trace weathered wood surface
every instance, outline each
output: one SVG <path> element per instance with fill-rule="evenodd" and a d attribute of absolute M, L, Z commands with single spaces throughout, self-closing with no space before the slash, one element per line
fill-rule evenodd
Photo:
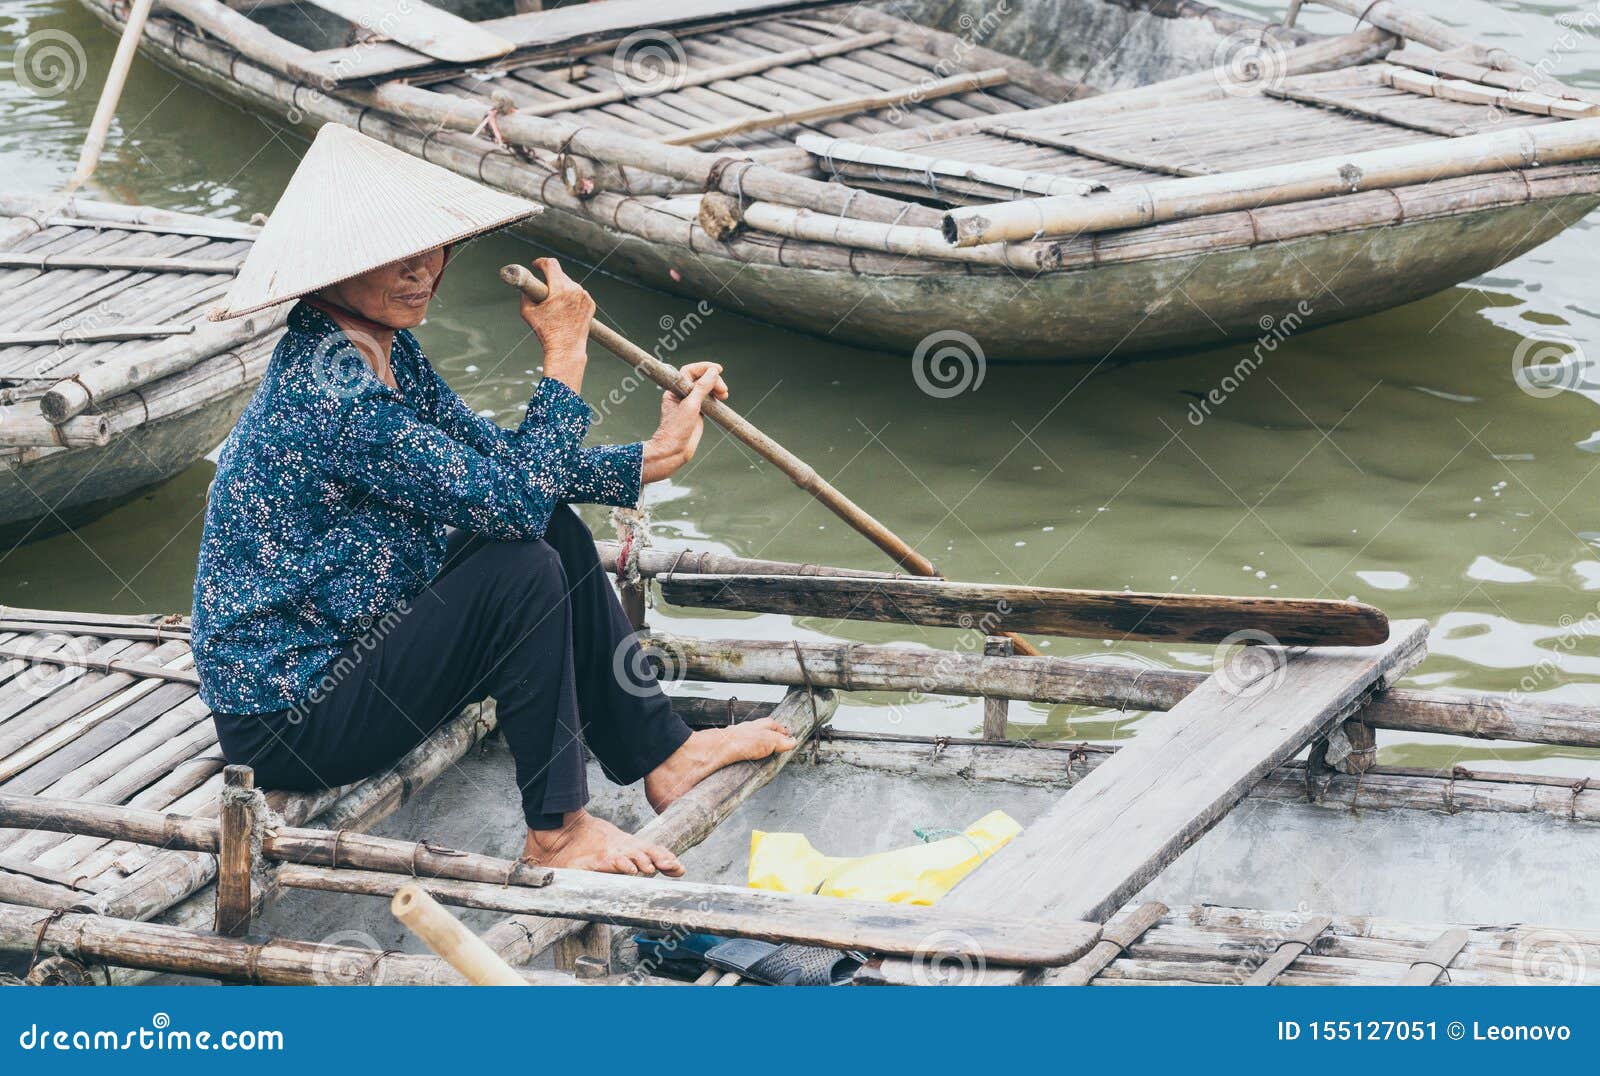
<path fill-rule="evenodd" d="M 1369 691 L 1406 671 L 1424 656 L 1427 625 L 1420 621 L 1402 621 L 1389 641 L 1375 647 L 1298 651 L 1264 650 L 1239 653 L 1156 725 L 1072 787 L 1054 807 L 941 900 L 941 907 L 974 910 L 1004 905 L 1018 915 L 1058 915 L 1067 920 L 1103 921 L 1215 824 L 1261 780 L 1352 709 Z M 1025 974 L 981 972 L 984 981 L 1021 981 Z M 883 970 L 892 977 L 910 975 L 910 969 L 886 961 Z"/>
<path fill-rule="evenodd" d="M 987 633 L 1028 632 L 1076 637 L 1221 643 L 1244 632 L 1260 633 L 1282 645 L 1371 645 L 1388 638 L 1388 621 L 1381 611 L 1361 603 L 1313 599 L 1285 599 L 1081 590 L 909 579 L 872 580 L 827 578 L 697 576 L 675 573 L 657 576 L 664 598 L 677 604 L 755 612 L 952 627 L 979 627 Z"/>
<path fill-rule="evenodd" d="M 1247 652 L 1237 655 L 1165 717 L 1072 789 L 1055 807 L 949 895 L 962 908 L 1004 899 L 1016 912 L 1102 920 L 1215 823 L 1259 781 L 1346 713 L 1375 686 L 1403 673 L 1424 657 L 1427 625 L 1419 621 L 1402 621 L 1388 642 L 1368 648 Z"/>
<path fill-rule="evenodd" d="M 256 853 L 252 843 L 256 840 L 256 823 L 266 805 L 255 788 L 253 771 L 247 766 L 230 765 L 225 768 L 219 827 L 217 872 L 216 929 L 219 934 L 238 937 L 249 933 L 254 899 L 252 891 Z"/>
<path fill-rule="evenodd" d="M 1457 928 L 1445 932 L 1436 939 L 1420 954 L 1400 980 L 1398 986 L 1432 986 L 1442 978 L 1448 979 L 1449 967 L 1465 947 L 1469 939 L 1468 931 Z"/>
<path fill-rule="evenodd" d="M 513 51 L 515 44 L 475 23 L 419 0 L 407 0 L 400 8 L 391 0 L 309 0 L 316 6 L 332 12 L 365 29 L 433 59 L 449 63 L 473 63 L 494 59 Z"/>
<path fill-rule="evenodd" d="M 1000 965 L 1055 966 L 1076 960 L 1100 938 L 1099 925 L 1058 920 L 1037 923 L 1012 917 L 997 906 L 978 912 L 953 912 L 945 907 L 842 900 L 833 897 L 783 893 L 662 878 L 649 879 L 555 868 L 550 885 L 536 888 L 436 879 L 413 880 L 399 874 L 290 865 L 278 870 L 277 883 L 288 887 L 391 897 L 406 885 L 415 885 L 444 903 L 522 914 L 575 918 L 655 930 L 677 930 L 912 956 L 924 959 L 980 959 Z"/>

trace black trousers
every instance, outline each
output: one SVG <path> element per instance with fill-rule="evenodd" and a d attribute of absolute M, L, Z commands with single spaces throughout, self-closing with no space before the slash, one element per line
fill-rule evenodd
<path fill-rule="evenodd" d="M 266 714 L 214 716 L 221 748 L 229 762 L 253 766 L 258 787 L 304 791 L 336 787 L 380 773 L 469 704 L 493 695 L 502 733 L 512 752 L 525 816 L 531 829 L 557 828 L 563 813 L 581 808 L 589 799 L 583 743 L 587 743 L 609 778 L 625 785 L 641 779 L 681 746 L 690 733 L 654 680 L 599 560 L 589 531 L 569 506 L 559 506 L 542 541 L 499 543 L 455 533 L 442 571 L 423 594 L 358 635 L 329 670 L 314 696 L 296 708 Z"/>

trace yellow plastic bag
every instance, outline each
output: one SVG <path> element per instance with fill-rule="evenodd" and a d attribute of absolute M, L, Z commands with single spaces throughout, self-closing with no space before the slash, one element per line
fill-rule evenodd
<path fill-rule="evenodd" d="M 752 888 L 794 893 L 809 893 L 868 900 L 930 905 L 1022 830 L 1009 815 L 997 810 L 972 823 L 962 834 L 901 849 L 859 857 L 830 857 L 817 852 L 803 834 L 752 832 L 748 884 Z"/>

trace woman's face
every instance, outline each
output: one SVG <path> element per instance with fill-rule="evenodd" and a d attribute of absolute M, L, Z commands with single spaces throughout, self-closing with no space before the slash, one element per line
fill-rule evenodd
<path fill-rule="evenodd" d="M 383 266 L 322 290 L 323 297 L 370 320 L 397 330 L 415 327 L 422 322 L 446 260 L 445 250 L 441 248 Z"/>

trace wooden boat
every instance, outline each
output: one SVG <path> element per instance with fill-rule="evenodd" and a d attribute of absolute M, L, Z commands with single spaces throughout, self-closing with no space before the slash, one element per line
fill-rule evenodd
<path fill-rule="evenodd" d="M 412 4 L 424 17 L 381 20 L 369 2 L 327 0 L 312 6 L 252 5 L 249 15 L 218 0 L 167 0 L 145 28 L 144 48 L 162 63 L 250 106 L 312 126 L 334 120 L 551 208 L 527 227 L 542 242 L 653 286 L 694 296 L 716 294 L 750 315 L 839 339 L 904 352 L 931 366 L 981 357 L 1092 360 L 1290 333 L 1417 299 L 1502 264 L 1559 233 L 1600 201 L 1596 95 L 1567 87 L 1392 0 L 1323 0 L 1353 17 L 1352 33 L 1326 38 L 1240 19 L 1190 1 L 1092 0 L 998 6 L 931 0 L 910 7 L 955 32 L 933 29 L 862 6 L 799 0 L 695 0 L 672 5 L 610 0 L 470 22 L 433 5 Z M 83 0 L 110 25 L 122 17 L 114 0 Z"/>
<path fill-rule="evenodd" d="M 204 318 L 246 255 L 255 227 L 138 206 L 0 192 L 0 462 L 0 533 L 11 539 L 40 537 L 86 520 L 195 463 L 224 439 L 265 369 L 280 319 L 264 316 L 219 329 Z"/>
<path fill-rule="evenodd" d="M 1600 718 L 1579 707 L 1478 694 L 1446 694 L 1387 686 L 1423 656 L 1426 625 L 1400 621 L 1377 647 L 1245 650 L 1206 673 L 956 649 L 652 636 L 649 649 L 674 685 L 677 709 L 700 727 L 769 715 L 785 723 L 803 743 L 790 754 L 720 770 L 659 817 L 640 811 L 636 790 L 607 790 L 593 807 L 684 853 L 695 880 L 625 879 L 516 863 L 521 834 L 512 798 L 452 812 L 474 851 L 416 839 L 415 796 L 436 781 L 481 789 L 509 760 L 471 750 L 494 726 L 493 702 L 471 707 L 384 775 L 319 795 L 260 794 L 243 767 L 224 767 L 195 685 L 185 618 L 0 609 L 0 951 L 34 960 L 34 981 L 135 981 L 160 972 L 260 983 L 459 983 L 449 964 L 402 948 L 377 906 L 331 896 L 278 922 L 262 907 L 284 889 L 390 897 L 414 883 L 442 902 L 497 915 L 481 941 L 515 966 L 554 948 L 558 970 L 516 972 L 531 982 L 665 982 L 664 968 L 627 964 L 628 945 L 613 949 L 610 926 L 719 932 L 869 951 L 857 982 L 1252 983 L 1548 983 L 1600 981 L 1600 930 L 1526 925 L 1531 912 L 1585 915 L 1594 875 L 1575 866 L 1595 854 L 1600 789 L 1585 780 L 1469 770 L 1438 772 L 1374 765 L 1374 730 L 1389 729 L 1589 748 L 1600 746 Z M 749 829 L 808 829 L 857 853 L 905 844 L 908 825 L 967 820 L 998 806 L 1022 822 L 1023 832 L 932 908 L 755 892 L 742 888 Z M 1523 859 L 1518 879 L 1499 882 L 1514 925 L 1409 920 L 1375 905 L 1338 909 L 1304 901 L 1272 911 L 1247 902 L 1252 890 L 1321 862 L 1331 878 L 1366 874 L 1402 894 L 1415 889 L 1421 848 L 1449 847 L 1475 819 L 1493 820 Z M 697 580 L 787 579 L 796 603 L 823 577 L 869 592 L 904 577 L 646 548 L 600 542 L 602 558 L 632 605 L 652 585 L 666 602 L 706 593 Z M 832 729 L 828 722 L 845 692 L 951 694 L 985 699 L 978 736 L 941 738 Z M 1007 738 L 1014 701 L 1158 712 L 1131 740 L 1095 744 Z M 1573 872 L 1551 888 L 1526 872 L 1539 850 Z M 781 700 L 754 702 L 710 695 L 755 684 L 783 686 Z M 407 837 L 362 834 L 396 810 L 387 830 Z M 305 940 L 261 937 L 289 925 Z M 371 930 L 370 948 L 348 943 Z"/>

